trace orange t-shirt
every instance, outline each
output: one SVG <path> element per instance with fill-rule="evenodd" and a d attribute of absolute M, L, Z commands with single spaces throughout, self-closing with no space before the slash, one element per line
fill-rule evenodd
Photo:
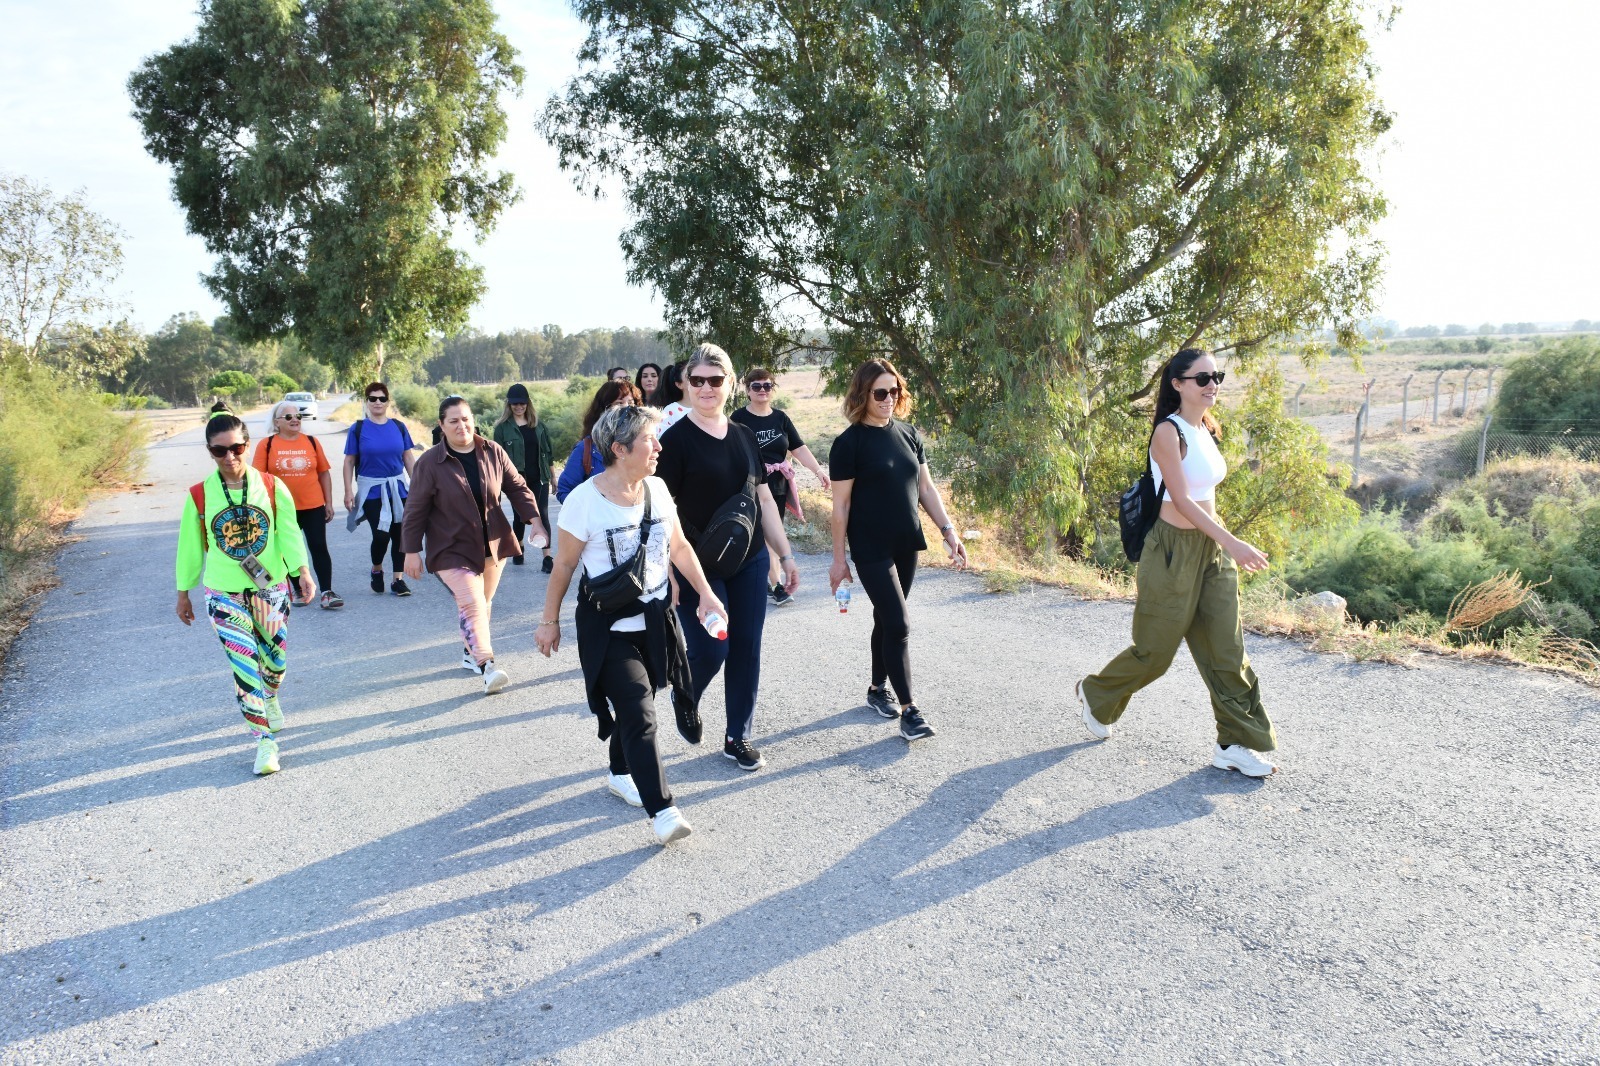
<path fill-rule="evenodd" d="M 321 446 L 310 435 L 303 434 L 291 443 L 274 434 L 258 442 L 252 460 L 252 465 L 259 470 L 269 472 L 284 482 L 290 490 L 297 511 L 323 507 L 325 503 L 319 476 L 321 472 L 330 470 L 330 465 Z M 270 468 L 267 462 L 270 444 Z"/>

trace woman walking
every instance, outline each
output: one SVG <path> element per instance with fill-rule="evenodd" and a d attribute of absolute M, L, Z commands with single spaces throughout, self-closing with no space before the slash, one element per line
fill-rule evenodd
<path fill-rule="evenodd" d="M 493 429 L 493 440 L 507 452 L 513 466 L 528 485 L 535 499 L 541 517 L 547 515 L 550 487 L 553 482 L 553 452 L 547 428 L 541 423 L 524 384 L 516 383 L 509 388 L 503 410 Z M 551 548 L 547 538 L 542 546 L 543 573 L 550 573 L 552 568 Z M 527 525 L 517 516 L 512 523 L 513 533 L 522 544 Z M 514 565 L 524 565 L 524 555 L 518 554 L 512 560 Z"/>
<path fill-rule="evenodd" d="M 947 551 L 959 569 L 967 565 L 966 551 L 950 520 L 928 469 L 923 441 L 917 429 L 905 421 L 913 404 L 903 377 L 889 360 L 869 359 L 853 374 L 843 408 L 849 425 L 833 443 L 830 453 L 833 501 L 832 519 L 833 559 L 829 579 L 834 592 L 852 578 L 846 543 L 862 588 L 874 607 L 870 644 L 871 675 L 866 704 L 885 718 L 900 720 L 900 736 L 911 742 L 936 735 L 914 700 L 910 670 L 908 597 L 915 577 L 919 553 L 927 547 L 918 511 L 919 503 L 940 528 Z M 894 687 L 890 696 L 885 681 Z"/>
<path fill-rule="evenodd" d="M 653 362 L 646 362 L 638 369 L 635 376 L 634 382 L 640 393 L 642 404 L 652 403 L 652 397 L 660 382 L 661 376 L 661 368 Z"/>
<path fill-rule="evenodd" d="M 196 617 L 188 591 L 204 583 L 206 612 L 229 660 L 234 679 L 236 700 L 256 745 L 254 774 L 263 775 L 279 771 L 277 734 L 284 724 L 278 694 L 286 669 L 287 631 L 291 595 L 288 576 L 294 574 L 303 603 L 309 604 L 315 594 L 291 491 L 271 474 L 251 470 L 244 457 L 249 441 L 248 429 L 238 417 L 226 412 L 211 417 L 206 426 L 206 442 L 217 472 L 191 488 L 184 504 L 176 557 L 177 617 L 188 626 Z"/>
<path fill-rule="evenodd" d="M 297 524 L 305 539 L 308 552 L 321 592 L 320 607 L 325 610 L 341 609 L 345 603 L 332 587 L 332 565 L 327 543 L 327 525 L 334 517 L 330 464 L 320 443 L 313 435 L 302 433 L 302 418 L 298 403 L 284 400 L 274 407 L 271 416 L 274 432 L 256 444 L 251 465 L 259 471 L 269 473 L 287 485 L 294 500 Z"/>
<path fill-rule="evenodd" d="M 680 620 L 668 601 L 669 558 L 699 595 L 699 618 L 725 612 L 682 534 L 671 494 L 654 474 L 660 450 L 655 434 L 660 415 L 651 407 L 609 408 L 591 430 L 603 456 L 604 471 L 575 488 L 561 510 L 559 526 L 563 532 L 535 641 L 548 658 L 560 645 L 559 609 L 580 561 L 585 575 L 579 591 L 575 619 L 580 658 L 589 706 L 597 717 L 599 739 L 609 742 L 608 790 L 632 806 L 643 806 L 662 845 L 689 835 L 693 830 L 674 803 L 657 746 L 654 698 L 661 689 L 671 687 L 681 730 L 690 743 L 700 742 L 698 717 Z M 621 568 L 640 575 L 607 611 L 598 601 L 611 592 L 606 579 Z"/>
<path fill-rule="evenodd" d="M 683 362 L 678 362 L 671 365 L 663 371 L 657 391 L 646 401 L 662 411 L 662 422 L 657 435 L 663 434 L 679 420 L 687 414 L 689 409 L 684 402 L 685 395 L 683 389 Z"/>
<path fill-rule="evenodd" d="M 751 743 L 767 600 L 768 546 L 778 554 L 788 594 L 798 587 L 799 573 L 759 457 L 753 432 L 725 417 L 724 408 L 735 378 L 731 361 L 723 348 L 702 343 L 687 362 L 683 371 L 691 405 L 690 413 L 662 435 L 658 474 L 674 499 L 689 542 L 695 545 L 711 587 L 726 608 L 726 639 L 718 639 L 695 623 L 699 595 L 678 569 L 678 613 L 685 632 L 696 703 L 726 664 L 724 683 L 726 719 L 724 755 L 749 772 L 766 765 L 763 756 Z M 706 564 L 708 551 L 727 508 L 741 506 L 757 527 L 747 542 L 722 541 L 715 566 Z"/>
<path fill-rule="evenodd" d="M 497 693 L 509 683 L 509 677 L 495 662 L 491 638 L 492 603 L 505 559 L 520 554 L 522 547 L 498 504 L 503 491 L 518 516 L 538 533 L 545 532 L 534 496 L 502 447 L 477 433 L 469 401 L 452 395 L 441 402 L 438 414 L 444 441 L 424 452 L 415 465 L 402 531 L 406 576 L 419 580 L 423 570 L 422 553 L 426 546 L 427 570 L 435 574 L 454 596 L 464 644 L 462 667 L 482 676 L 485 695 Z"/>
<path fill-rule="evenodd" d="M 564 504 L 569 493 L 579 484 L 591 477 L 604 467 L 605 458 L 591 438 L 593 427 L 604 412 L 612 407 L 641 405 L 643 401 L 635 386 L 629 381 L 608 380 L 598 388 L 585 412 L 581 425 L 582 433 L 569 456 L 557 482 L 556 493 L 557 501 Z"/>
<path fill-rule="evenodd" d="M 383 559 L 386 549 L 390 557 L 392 576 L 390 591 L 398 597 L 412 594 L 404 579 L 400 532 L 408 487 L 415 460 L 416 447 L 404 423 L 388 414 L 389 390 L 383 382 L 373 382 L 364 391 L 365 417 L 351 425 L 346 437 L 343 470 L 347 527 L 351 532 L 363 521 L 372 528 L 370 587 L 374 593 L 384 593 Z M 359 512 L 356 508 L 358 496 L 362 502 Z"/>
<path fill-rule="evenodd" d="M 801 437 L 793 422 L 785 412 L 774 409 L 773 402 L 777 383 L 770 371 L 757 367 L 746 372 L 744 380 L 748 396 L 748 404 L 729 415 L 731 420 L 752 430 L 755 435 L 766 474 L 766 481 L 781 515 L 786 511 L 802 522 L 804 517 L 795 486 L 792 457 L 816 475 L 824 490 L 830 489 L 830 480 Z M 782 585 L 777 562 L 774 558 L 768 571 L 774 605 L 783 606 L 793 602 L 793 597 Z"/>
<path fill-rule="evenodd" d="M 1185 641 L 1209 691 L 1217 730 L 1212 765 L 1262 778 L 1275 772 L 1274 762 L 1259 753 L 1276 750 L 1276 735 L 1261 701 L 1259 683 L 1246 656 L 1239 616 L 1238 567 L 1257 572 L 1269 566 L 1265 553 L 1228 532 L 1215 509 L 1215 489 L 1228 472 L 1215 440 L 1221 430 L 1212 412 L 1224 376 L 1211 355 L 1199 349 L 1182 349 L 1162 368 L 1149 456 L 1161 505 L 1158 519 L 1147 535 L 1136 571 L 1136 598 L 1131 645 L 1099 672 L 1080 680 L 1076 689 L 1085 728 L 1095 739 L 1106 740 L 1134 693 L 1167 672 L 1180 642 Z"/>

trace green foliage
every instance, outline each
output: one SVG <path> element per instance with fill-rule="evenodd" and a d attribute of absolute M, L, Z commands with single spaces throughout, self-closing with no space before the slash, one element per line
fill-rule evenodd
<path fill-rule="evenodd" d="M 519 87 L 523 75 L 508 41 L 497 32 L 490 0 L 303 0 L 295 3 L 213 0 L 203 5 L 196 36 L 146 60 L 128 80 L 148 152 L 173 168 L 175 197 L 217 261 L 207 285 L 227 306 L 241 340 L 253 341 L 296 333 L 345 375 L 382 365 L 386 347 L 418 347 L 431 329 L 456 330 L 483 289 L 482 272 L 450 244 L 454 225 L 465 222 L 482 238 L 515 197 L 511 175 L 485 169 L 507 131 L 499 94 Z"/>
<path fill-rule="evenodd" d="M 1101 496 L 1094 464 L 1119 449 L 1157 361 L 1194 339 L 1250 356 L 1265 339 L 1355 320 L 1369 310 L 1380 254 L 1370 229 L 1385 208 L 1362 163 L 1390 123 L 1376 99 L 1360 0 L 1221 5 L 1193 0 L 1131 0 L 1110 16 L 1088 3 L 1017 5 L 826 0 L 800 9 L 770 0 L 662 0 L 644 11 L 628 0 L 582 0 L 577 9 L 590 28 L 581 72 L 546 110 L 541 127 L 585 189 L 619 178 L 636 221 L 623 237 L 632 280 L 660 290 L 675 335 L 716 339 L 742 364 L 780 365 L 824 329 L 835 383 L 868 354 L 889 354 L 908 376 L 960 492 L 985 510 L 1025 517 L 1025 524 L 1087 542 Z"/>
<path fill-rule="evenodd" d="M 1600 426 L 1600 339 L 1584 336 L 1566 338 L 1516 362 L 1507 370 L 1499 387 L 1495 403 L 1496 427 L 1505 429 L 1532 428 L 1555 432 L 1567 428 Z"/>
<path fill-rule="evenodd" d="M 262 386 L 252 375 L 240 370 L 229 370 L 215 374 L 208 380 L 207 387 L 214 394 L 225 397 L 232 397 L 245 402 L 258 402 L 261 396 Z"/>
<path fill-rule="evenodd" d="M 132 360 L 124 376 L 125 388 L 131 391 L 149 391 L 177 404 L 197 404 L 214 367 L 227 355 L 209 324 L 191 314 L 174 316 L 155 334 L 149 337 L 143 354 Z"/>
<path fill-rule="evenodd" d="M 391 394 L 395 405 L 404 417 L 427 423 L 437 422 L 438 417 L 438 404 L 442 396 L 439 390 L 422 385 L 406 384 L 391 387 Z"/>
<path fill-rule="evenodd" d="M 567 381 L 564 392 L 570 396 L 580 396 L 587 402 L 606 380 L 602 377 L 571 376 Z"/>
<path fill-rule="evenodd" d="M 106 386 L 119 382 L 129 366 L 146 354 L 148 343 L 146 337 L 125 319 L 113 324 L 98 326 L 81 323 L 70 323 L 51 332 L 41 346 L 40 357 L 46 364 L 81 381 Z"/>
<path fill-rule="evenodd" d="M 280 400 L 285 392 L 300 391 L 300 385 L 296 380 L 280 371 L 274 371 L 261 380 L 260 386 L 268 395 L 276 395 Z"/>
<path fill-rule="evenodd" d="M 129 479 L 142 464 L 144 432 L 136 423 L 99 402 L 99 395 L 56 371 L 40 366 L 28 368 L 15 359 L 0 365 L 0 572 L 7 568 L 8 558 L 42 549 L 49 543 L 51 523 L 80 506 L 92 491 Z"/>

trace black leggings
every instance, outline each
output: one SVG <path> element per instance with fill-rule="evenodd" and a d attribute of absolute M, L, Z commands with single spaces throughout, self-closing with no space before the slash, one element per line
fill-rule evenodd
<path fill-rule="evenodd" d="M 403 569 L 403 553 L 401 543 L 401 524 L 393 523 L 386 531 L 380 529 L 378 523 L 383 501 L 377 497 L 366 501 L 363 505 L 363 520 L 372 526 L 371 561 L 373 569 L 381 569 L 386 548 L 391 560 L 392 572 L 397 575 L 401 574 Z"/>
<path fill-rule="evenodd" d="M 543 551 L 548 554 L 551 550 L 549 538 L 553 532 L 548 516 L 548 503 L 549 487 L 548 483 L 540 483 L 529 480 L 528 484 L 537 504 L 540 517 L 546 528 L 547 543 Z M 513 514 L 512 528 L 515 536 L 521 544 L 528 525 Z"/>
<path fill-rule="evenodd" d="M 674 803 L 657 746 L 654 695 L 645 661 L 645 632 L 611 632 L 601 672 L 601 684 L 612 708 L 615 724 L 609 742 L 610 772 L 617 775 L 631 775 L 647 813 L 652 817 Z"/>
<path fill-rule="evenodd" d="M 326 511 L 322 506 L 296 511 L 297 520 L 306 542 L 311 563 L 320 589 L 326 592 L 332 588 L 332 566 L 327 543 Z"/>
<path fill-rule="evenodd" d="M 906 603 L 916 572 L 918 552 L 911 550 L 890 558 L 864 563 L 856 562 L 857 579 L 873 605 L 873 627 L 871 637 L 872 687 L 880 687 L 886 679 L 890 681 L 902 706 L 913 704 L 909 657 L 909 617 Z"/>

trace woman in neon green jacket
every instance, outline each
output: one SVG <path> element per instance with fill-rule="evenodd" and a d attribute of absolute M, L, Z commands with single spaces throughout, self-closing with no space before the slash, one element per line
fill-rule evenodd
<path fill-rule="evenodd" d="M 281 481 L 251 468 L 244 458 L 250 438 L 245 424 L 230 412 L 213 415 L 206 426 L 206 443 L 218 471 L 190 489 L 184 505 L 176 562 L 177 616 L 187 626 L 195 617 L 188 591 L 203 583 L 207 613 L 227 655 L 234 675 L 237 702 L 256 743 L 255 774 L 269 774 L 279 770 L 277 734 L 284 723 L 277 695 L 286 669 L 287 624 L 290 607 L 289 574 L 296 575 L 302 603 L 311 603 L 315 592 L 291 493 Z"/>

